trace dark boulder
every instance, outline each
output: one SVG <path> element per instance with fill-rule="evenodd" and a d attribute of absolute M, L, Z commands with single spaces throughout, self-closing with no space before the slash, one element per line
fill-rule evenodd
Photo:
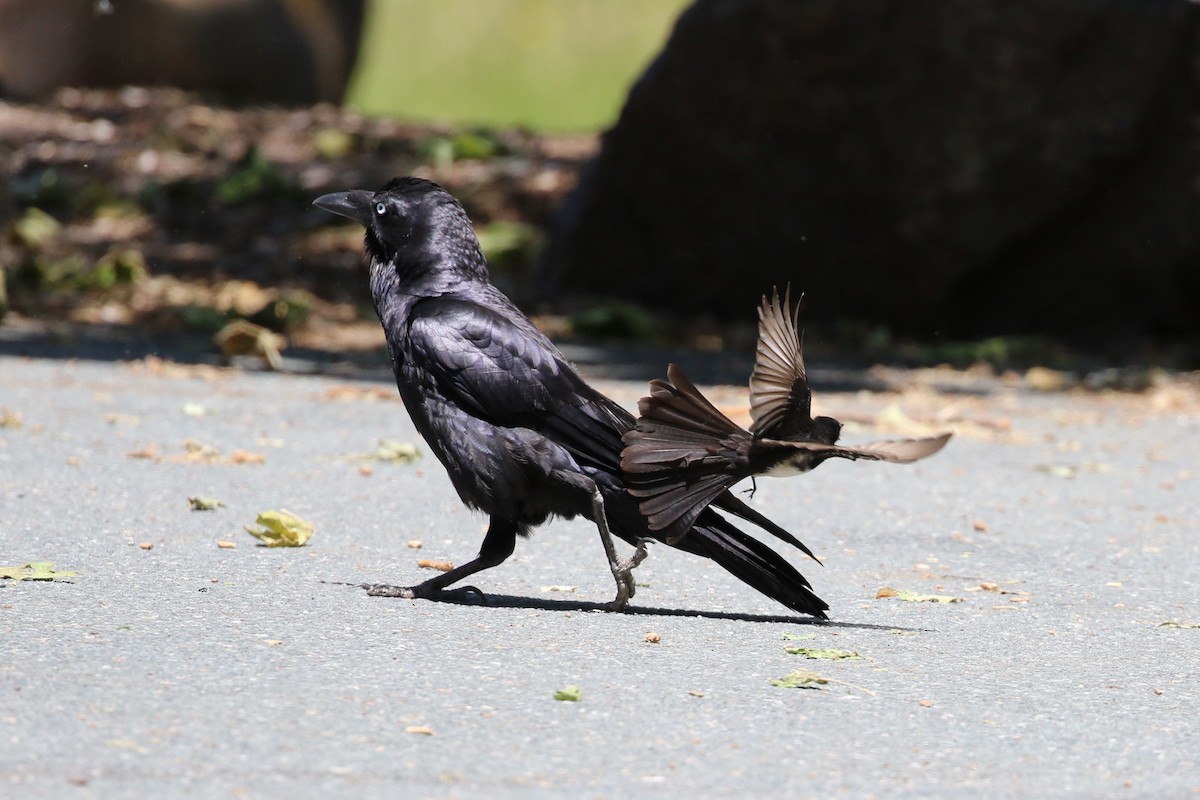
<path fill-rule="evenodd" d="M 1095 336 L 1196 334 L 1200 327 L 1200 222 L 1196 4 L 1180 0 L 1050 0 L 1020 4 L 1004 0 L 698 0 L 680 19 L 664 50 L 631 91 L 622 113 L 563 213 L 544 263 L 549 284 L 611 294 L 679 312 L 745 316 L 766 288 L 787 282 L 806 293 L 809 316 L 855 318 L 907 333 L 964 336 L 1024 332 Z"/>
<path fill-rule="evenodd" d="M 0 0 L 0 95 L 21 99 L 42 99 L 60 87 L 172 86 L 242 103 L 310 104 L 320 101 L 341 103 L 357 56 L 365 0 L 79 0 Z"/>

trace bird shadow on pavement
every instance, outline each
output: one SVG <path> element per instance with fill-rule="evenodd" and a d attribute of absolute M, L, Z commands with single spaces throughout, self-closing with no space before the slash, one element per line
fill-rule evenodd
<path fill-rule="evenodd" d="M 611 612 L 604 603 L 599 602 L 540 598 L 489 593 L 472 599 L 458 597 L 424 598 L 409 602 L 429 602 L 497 609 L 523 609 L 558 612 L 588 612 L 619 613 L 632 616 L 667 617 L 686 617 L 759 623 L 767 623 L 809 625 L 825 628 L 917 632 L 929 632 L 923 629 L 865 623 L 855 623 L 821 620 L 813 617 L 794 615 L 755 614 L 706 610 L 665 608 L 630 605 L 620 612 Z M 327 581 L 334 584 L 359 587 L 360 584 Z"/>

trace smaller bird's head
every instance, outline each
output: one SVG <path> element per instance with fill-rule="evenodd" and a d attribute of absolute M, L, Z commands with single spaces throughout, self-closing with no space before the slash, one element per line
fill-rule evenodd
<path fill-rule="evenodd" d="M 813 441 L 831 445 L 836 443 L 840 435 L 842 424 L 837 420 L 833 418 L 825 416 L 819 416 L 813 419 L 812 438 Z"/>
<path fill-rule="evenodd" d="M 315 206 L 360 223 L 366 229 L 365 248 L 372 261 L 372 269 L 390 266 L 402 277 L 433 271 L 466 272 L 472 277 L 487 277 L 486 265 L 469 219 L 461 204 L 438 184 L 415 177 L 394 178 L 382 189 L 375 192 L 356 190 L 323 195 L 314 201 Z"/>

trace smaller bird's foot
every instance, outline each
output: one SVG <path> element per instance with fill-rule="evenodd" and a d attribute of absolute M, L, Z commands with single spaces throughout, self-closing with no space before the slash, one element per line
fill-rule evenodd
<path fill-rule="evenodd" d="M 634 553 L 625 561 L 621 562 L 619 569 L 624 573 L 632 580 L 632 570 L 639 566 L 648 556 L 648 545 L 657 541 L 657 540 L 649 538 L 642 538 L 637 541 Z"/>
<path fill-rule="evenodd" d="M 427 587 L 422 584 L 411 587 L 407 587 L 384 584 L 368 584 L 364 583 L 359 586 L 366 590 L 369 596 L 382 597 L 395 597 L 407 599 L 424 599 L 435 601 L 468 602 L 486 603 L 486 595 L 476 587 L 472 586 L 457 587 L 452 589 L 443 589 Z"/>

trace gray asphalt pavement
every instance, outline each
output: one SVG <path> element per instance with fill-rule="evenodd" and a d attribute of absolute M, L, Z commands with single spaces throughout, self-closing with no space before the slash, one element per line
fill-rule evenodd
<path fill-rule="evenodd" d="M 0 356 L 0 438 L 0 567 L 45 560 L 80 574 L 68 582 L 0 581 L 0 798 L 274 797 L 1192 797 L 1200 794 L 1200 421 L 1193 390 L 1159 389 L 1147 396 L 1039 394 L 990 383 L 980 394 L 917 388 L 900 395 L 817 394 L 821 412 L 868 420 L 892 404 L 910 417 L 959 431 L 942 454 L 914 466 L 832 462 L 803 478 L 760 480 L 755 505 L 801 537 L 826 563 L 796 562 L 831 606 L 831 625 L 796 617 L 702 561 L 658 546 L 637 573 L 641 585 L 629 614 L 598 611 L 613 591 L 597 534 L 586 521 L 555 522 L 537 531 L 504 566 L 477 576 L 490 606 L 372 598 L 344 583 L 421 581 L 420 558 L 463 562 L 476 552 L 486 520 L 463 510 L 436 460 L 405 465 L 362 460 L 383 439 L 419 441 L 388 382 Z M 316 523 L 316 535 L 304 549 L 261 549 L 241 528 L 270 508 L 286 508 Z M 813 688 L 780 688 L 769 681 L 806 669 L 830 680 Z M 882 587 L 962 598 L 953 604 L 876 597 Z M 862 658 L 814 661 L 784 647 L 835 648 Z M 600 386 L 631 407 L 645 384 L 605 381 Z M 227 506 L 206 513 L 188 510 L 190 495 L 218 497 Z M 848 442 L 881 437 L 862 424 L 845 432 Z M 579 702 L 555 701 L 555 691 L 578 685 Z"/>

